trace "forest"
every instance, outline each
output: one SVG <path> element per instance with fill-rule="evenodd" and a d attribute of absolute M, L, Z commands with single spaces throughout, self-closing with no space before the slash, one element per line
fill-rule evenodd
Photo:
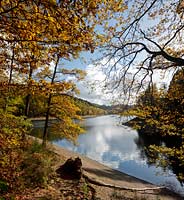
<path fill-rule="evenodd" d="M 184 126 L 184 80 L 184 59 L 183 34 L 184 24 L 183 20 L 184 0 L 178 0 L 169 1 L 163 0 L 95 0 L 79 1 L 71 0 L 1 0 L 0 5 L 0 131 L 0 196 L 0 200 L 13 199 L 21 199 L 20 194 L 26 189 L 47 185 L 51 171 L 51 166 L 55 161 L 55 156 L 47 149 L 48 139 L 49 120 L 53 118 L 57 120 L 53 127 L 62 137 L 74 142 L 84 130 L 74 120 L 82 120 L 81 116 L 90 115 L 118 114 L 137 117 L 129 123 L 143 135 L 160 139 L 166 144 L 161 146 L 149 144 L 144 152 L 152 157 L 149 163 L 153 162 L 160 166 L 167 168 L 169 162 L 182 184 L 184 180 Z M 79 58 L 81 52 L 97 53 L 101 55 L 93 62 L 94 67 L 100 66 L 105 75 L 105 81 L 104 91 L 109 92 L 113 97 L 115 93 L 118 101 L 117 105 L 107 106 L 99 106 L 77 98 L 81 94 L 76 84 L 85 78 L 86 72 L 76 66 L 68 68 L 64 66 L 63 61 L 72 61 Z M 44 117 L 45 121 L 41 144 L 34 143 L 28 136 L 33 126 L 30 119 L 35 117 Z M 162 77 L 172 75 L 171 83 L 158 85 L 154 79 L 154 74 L 162 74 Z"/>

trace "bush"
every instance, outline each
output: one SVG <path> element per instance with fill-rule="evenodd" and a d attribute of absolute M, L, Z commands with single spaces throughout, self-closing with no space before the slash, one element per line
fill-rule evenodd
<path fill-rule="evenodd" d="M 24 182 L 26 186 L 36 187 L 37 186 L 45 186 L 47 182 L 53 171 L 52 168 L 52 163 L 53 163 L 55 159 L 55 155 L 53 155 L 53 153 L 47 149 L 43 148 L 41 144 L 40 144 L 36 141 L 34 141 L 31 146 L 29 150 L 25 153 L 25 159 L 24 159 L 22 164 L 23 176 Z"/>
<path fill-rule="evenodd" d="M 23 117 L 19 117 L 15 116 L 12 114 L 7 112 L 7 113 L 3 112 L 0 108 L 0 162 L 0 180 L 2 180 L 6 182 L 9 188 L 10 189 L 17 188 L 15 187 L 20 185 L 19 180 L 20 175 L 21 177 L 20 165 L 21 167 L 23 151 L 27 144 L 26 145 L 26 140 L 25 136 L 28 132 L 28 130 L 31 126 L 29 120 L 25 120 Z"/>

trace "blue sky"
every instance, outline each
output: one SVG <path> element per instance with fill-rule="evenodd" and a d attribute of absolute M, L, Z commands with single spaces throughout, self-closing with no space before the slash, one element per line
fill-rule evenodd
<path fill-rule="evenodd" d="M 101 71 L 101 67 L 100 65 L 94 66 L 92 60 L 90 59 L 95 59 L 100 56 L 99 52 L 95 51 L 93 54 L 89 52 L 85 52 L 81 53 L 80 57 L 77 59 L 70 61 L 63 61 L 63 64 L 65 68 L 71 68 L 69 69 L 78 68 L 86 71 L 87 74 L 84 80 L 76 83 L 80 91 L 80 95 L 77 96 L 81 98 L 97 104 L 105 104 L 107 105 L 117 101 L 117 102 L 123 100 L 124 99 L 120 99 L 119 96 L 118 92 L 111 93 L 113 92 L 105 90 L 104 89 L 104 84 L 103 80 L 104 80 L 106 76 L 105 76 L 104 72 Z M 154 74 L 153 79 L 153 81 L 156 82 L 158 87 L 161 87 L 163 83 L 169 83 L 171 79 L 171 74 L 172 73 L 168 72 L 165 74 L 162 73 L 158 71 Z M 74 77 L 68 77 L 68 80 L 71 80 L 76 81 Z"/>
<path fill-rule="evenodd" d="M 84 81 L 80 82 L 77 82 L 77 85 L 80 91 L 80 93 L 79 97 L 94 103 L 103 104 L 108 104 L 115 101 L 116 100 L 121 100 L 118 95 L 118 91 L 113 93 L 113 95 L 111 92 L 107 94 L 107 91 L 104 91 L 103 86 L 104 86 L 103 79 L 105 79 L 105 73 L 100 70 L 100 66 L 95 67 L 92 63 L 91 59 L 95 60 L 96 58 L 100 56 L 100 52 L 96 51 L 95 50 L 93 54 L 89 52 L 82 52 L 79 57 L 80 58 L 70 61 L 63 61 L 64 63 L 64 67 L 70 69 L 74 68 L 78 68 L 86 71 L 87 75 Z M 170 81 L 172 76 L 172 72 L 166 72 L 164 75 L 164 72 L 156 71 L 153 76 L 153 82 L 157 83 L 157 86 L 160 87 L 165 83 L 168 84 Z M 156 20 L 150 20 L 148 24 L 148 19 L 149 18 L 145 17 L 141 25 L 143 29 L 146 29 L 151 26 L 151 27 L 158 21 Z M 129 73 L 135 73 L 137 69 L 136 68 L 136 66 L 134 66 L 135 69 L 131 69 Z M 139 82 L 144 75 L 140 74 L 138 78 Z M 108 22 L 111 26 L 115 23 L 113 20 Z M 126 10 L 124 13 L 125 16 L 128 15 L 129 10 Z M 97 31 L 100 32 L 102 31 L 100 27 L 97 27 Z M 69 77 L 69 79 L 74 80 L 73 77 Z M 119 65 L 118 68 L 121 68 L 121 65 Z M 142 60 L 142 53 L 140 56 Z M 91 85 L 93 87 L 93 91 L 91 87 Z M 121 93 L 121 90 L 119 90 L 119 93 Z"/>
<path fill-rule="evenodd" d="M 100 83 L 105 77 L 105 76 L 98 68 L 93 65 L 93 63 L 92 59 L 94 60 L 100 55 L 96 50 L 94 53 L 86 52 L 82 52 L 79 57 L 80 58 L 69 61 L 62 61 L 60 62 L 64 64 L 64 67 L 69 69 L 78 68 L 83 70 L 86 71 L 87 75 L 86 75 L 85 79 L 79 82 L 76 82 L 77 85 L 79 90 L 80 90 L 80 95 L 77 95 L 81 98 L 89 101 L 94 103 L 101 104 L 109 104 L 111 100 L 109 94 L 108 95 L 103 91 L 103 83 L 100 84 Z M 69 80 L 74 80 L 74 77 L 69 77 Z M 99 81 L 97 85 L 93 83 L 97 81 Z"/>

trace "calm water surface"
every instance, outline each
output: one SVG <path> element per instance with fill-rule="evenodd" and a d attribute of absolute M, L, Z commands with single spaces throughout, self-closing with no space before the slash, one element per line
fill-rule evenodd
<path fill-rule="evenodd" d="M 155 184 L 160 185 L 164 185 L 177 192 L 184 195 L 184 190 L 177 179 L 175 175 L 169 170 L 164 172 L 162 168 L 157 168 L 154 166 L 148 166 L 147 162 L 147 158 L 142 154 L 142 150 L 139 145 L 136 144 L 139 139 L 138 132 L 126 126 L 120 125 L 123 119 L 115 115 L 110 115 L 106 116 L 101 116 L 92 118 L 88 118 L 84 120 L 83 124 L 86 130 L 86 133 L 79 136 L 78 141 L 78 145 L 76 146 L 64 139 L 55 141 L 53 142 L 58 145 L 79 153 L 102 163 L 120 171 Z"/>

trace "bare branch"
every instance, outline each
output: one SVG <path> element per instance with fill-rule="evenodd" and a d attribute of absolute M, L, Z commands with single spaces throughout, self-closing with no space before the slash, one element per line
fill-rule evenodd
<path fill-rule="evenodd" d="M 184 27 L 184 25 L 181 26 L 181 27 L 177 29 L 173 36 L 167 41 L 163 47 L 163 50 L 176 36 Z"/>
<path fill-rule="evenodd" d="M 128 43 L 121 47 L 118 48 L 121 49 L 122 49 L 128 46 L 136 45 L 137 46 L 143 46 L 143 48 L 147 53 L 156 56 L 154 57 L 159 56 L 161 56 L 167 60 L 173 63 L 174 63 L 175 66 L 184 66 L 184 59 L 182 58 L 175 57 L 171 55 L 170 55 L 163 50 L 162 49 L 159 51 L 153 51 L 149 49 L 148 48 L 144 43 L 138 42 L 130 42 L 132 43 Z"/>
<path fill-rule="evenodd" d="M 148 12 L 158 0 L 154 0 L 150 5 L 145 11 L 146 12 L 144 12 L 137 18 L 128 25 L 125 29 L 120 36 L 120 37 L 124 36 L 122 35 L 125 34 L 125 33 L 128 29 L 128 33 L 125 35 L 125 39 L 130 32 L 130 30 L 133 26 L 135 24 L 141 20 Z M 146 0 L 143 5 L 144 6 L 147 0 Z"/>
<path fill-rule="evenodd" d="M 152 43 L 156 46 L 162 51 L 163 50 L 159 44 L 147 37 L 145 33 L 141 30 L 140 31 L 143 35 L 145 39 Z"/>

